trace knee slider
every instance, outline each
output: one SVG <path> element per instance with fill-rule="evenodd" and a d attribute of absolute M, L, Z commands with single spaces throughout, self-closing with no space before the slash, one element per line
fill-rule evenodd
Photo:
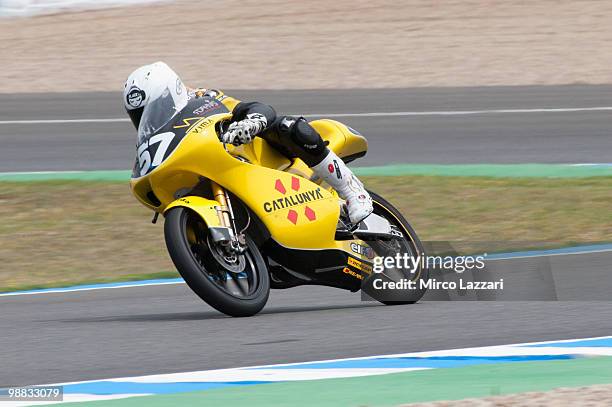
<path fill-rule="evenodd" d="M 302 150 L 312 155 L 320 155 L 325 149 L 325 145 L 321 137 L 311 125 L 302 117 L 297 118 L 289 116 L 284 116 L 279 123 L 279 132 L 289 136 L 293 143 Z"/>
<path fill-rule="evenodd" d="M 293 132 L 292 133 L 295 139 L 295 141 L 301 144 L 306 144 L 313 145 L 318 144 L 323 142 L 320 136 L 316 131 L 304 118 L 300 118 L 296 123 L 293 128 Z"/>

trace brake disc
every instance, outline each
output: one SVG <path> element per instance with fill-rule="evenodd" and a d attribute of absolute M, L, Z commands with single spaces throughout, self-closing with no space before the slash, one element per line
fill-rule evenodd
<path fill-rule="evenodd" d="M 209 236 L 207 239 L 207 243 L 211 253 L 216 262 L 226 270 L 237 274 L 243 272 L 245 267 L 246 262 L 244 254 L 238 254 L 231 252 L 227 252 L 224 248 L 217 244 L 211 241 Z"/>

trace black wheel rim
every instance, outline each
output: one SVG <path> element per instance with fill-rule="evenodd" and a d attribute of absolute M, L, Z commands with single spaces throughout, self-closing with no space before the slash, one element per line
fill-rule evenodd
<path fill-rule="evenodd" d="M 260 283 L 255 260 L 249 248 L 240 256 L 243 260 L 244 266 L 240 272 L 230 271 L 233 267 L 229 267 L 220 260 L 218 255 L 213 255 L 211 250 L 215 250 L 214 243 L 208 237 L 208 229 L 200 217 L 192 211 L 187 211 L 182 218 L 182 231 L 194 260 L 204 277 L 213 283 L 216 288 L 233 297 L 243 300 L 253 298 L 259 287 Z"/>
<path fill-rule="evenodd" d="M 377 241 L 370 244 L 377 256 L 394 256 L 398 253 L 403 256 L 406 252 L 410 257 L 420 255 L 416 246 L 409 232 L 396 217 L 392 215 L 388 209 L 374 201 L 374 213 L 384 218 L 403 233 L 403 238 L 398 238 L 387 241 Z M 421 267 L 413 273 L 406 269 L 392 269 L 385 272 L 390 279 L 397 281 L 401 278 L 416 281 L 421 277 Z"/>

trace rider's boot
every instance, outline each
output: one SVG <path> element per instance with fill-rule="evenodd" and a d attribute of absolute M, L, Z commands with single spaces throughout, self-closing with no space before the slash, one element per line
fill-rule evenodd
<path fill-rule="evenodd" d="M 331 187 L 335 189 L 340 197 L 346 201 L 350 221 L 354 226 L 372 213 L 373 209 L 372 199 L 362 183 L 345 164 L 333 151 L 330 151 L 320 163 L 312 167 L 316 175 L 325 180 Z"/>

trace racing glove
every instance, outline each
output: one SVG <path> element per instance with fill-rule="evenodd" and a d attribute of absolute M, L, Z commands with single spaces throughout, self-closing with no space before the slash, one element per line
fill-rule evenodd
<path fill-rule="evenodd" d="M 237 146 L 250 143 L 254 137 L 265 129 L 267 125 L 267 120 L 265 116 L 259 113 L 250 113 L 252 114 L 247 114 L 245 119 L 230 124 L 226 132 L 222 135 L 221 140 L 225 143 L 229 143 Z"/>

